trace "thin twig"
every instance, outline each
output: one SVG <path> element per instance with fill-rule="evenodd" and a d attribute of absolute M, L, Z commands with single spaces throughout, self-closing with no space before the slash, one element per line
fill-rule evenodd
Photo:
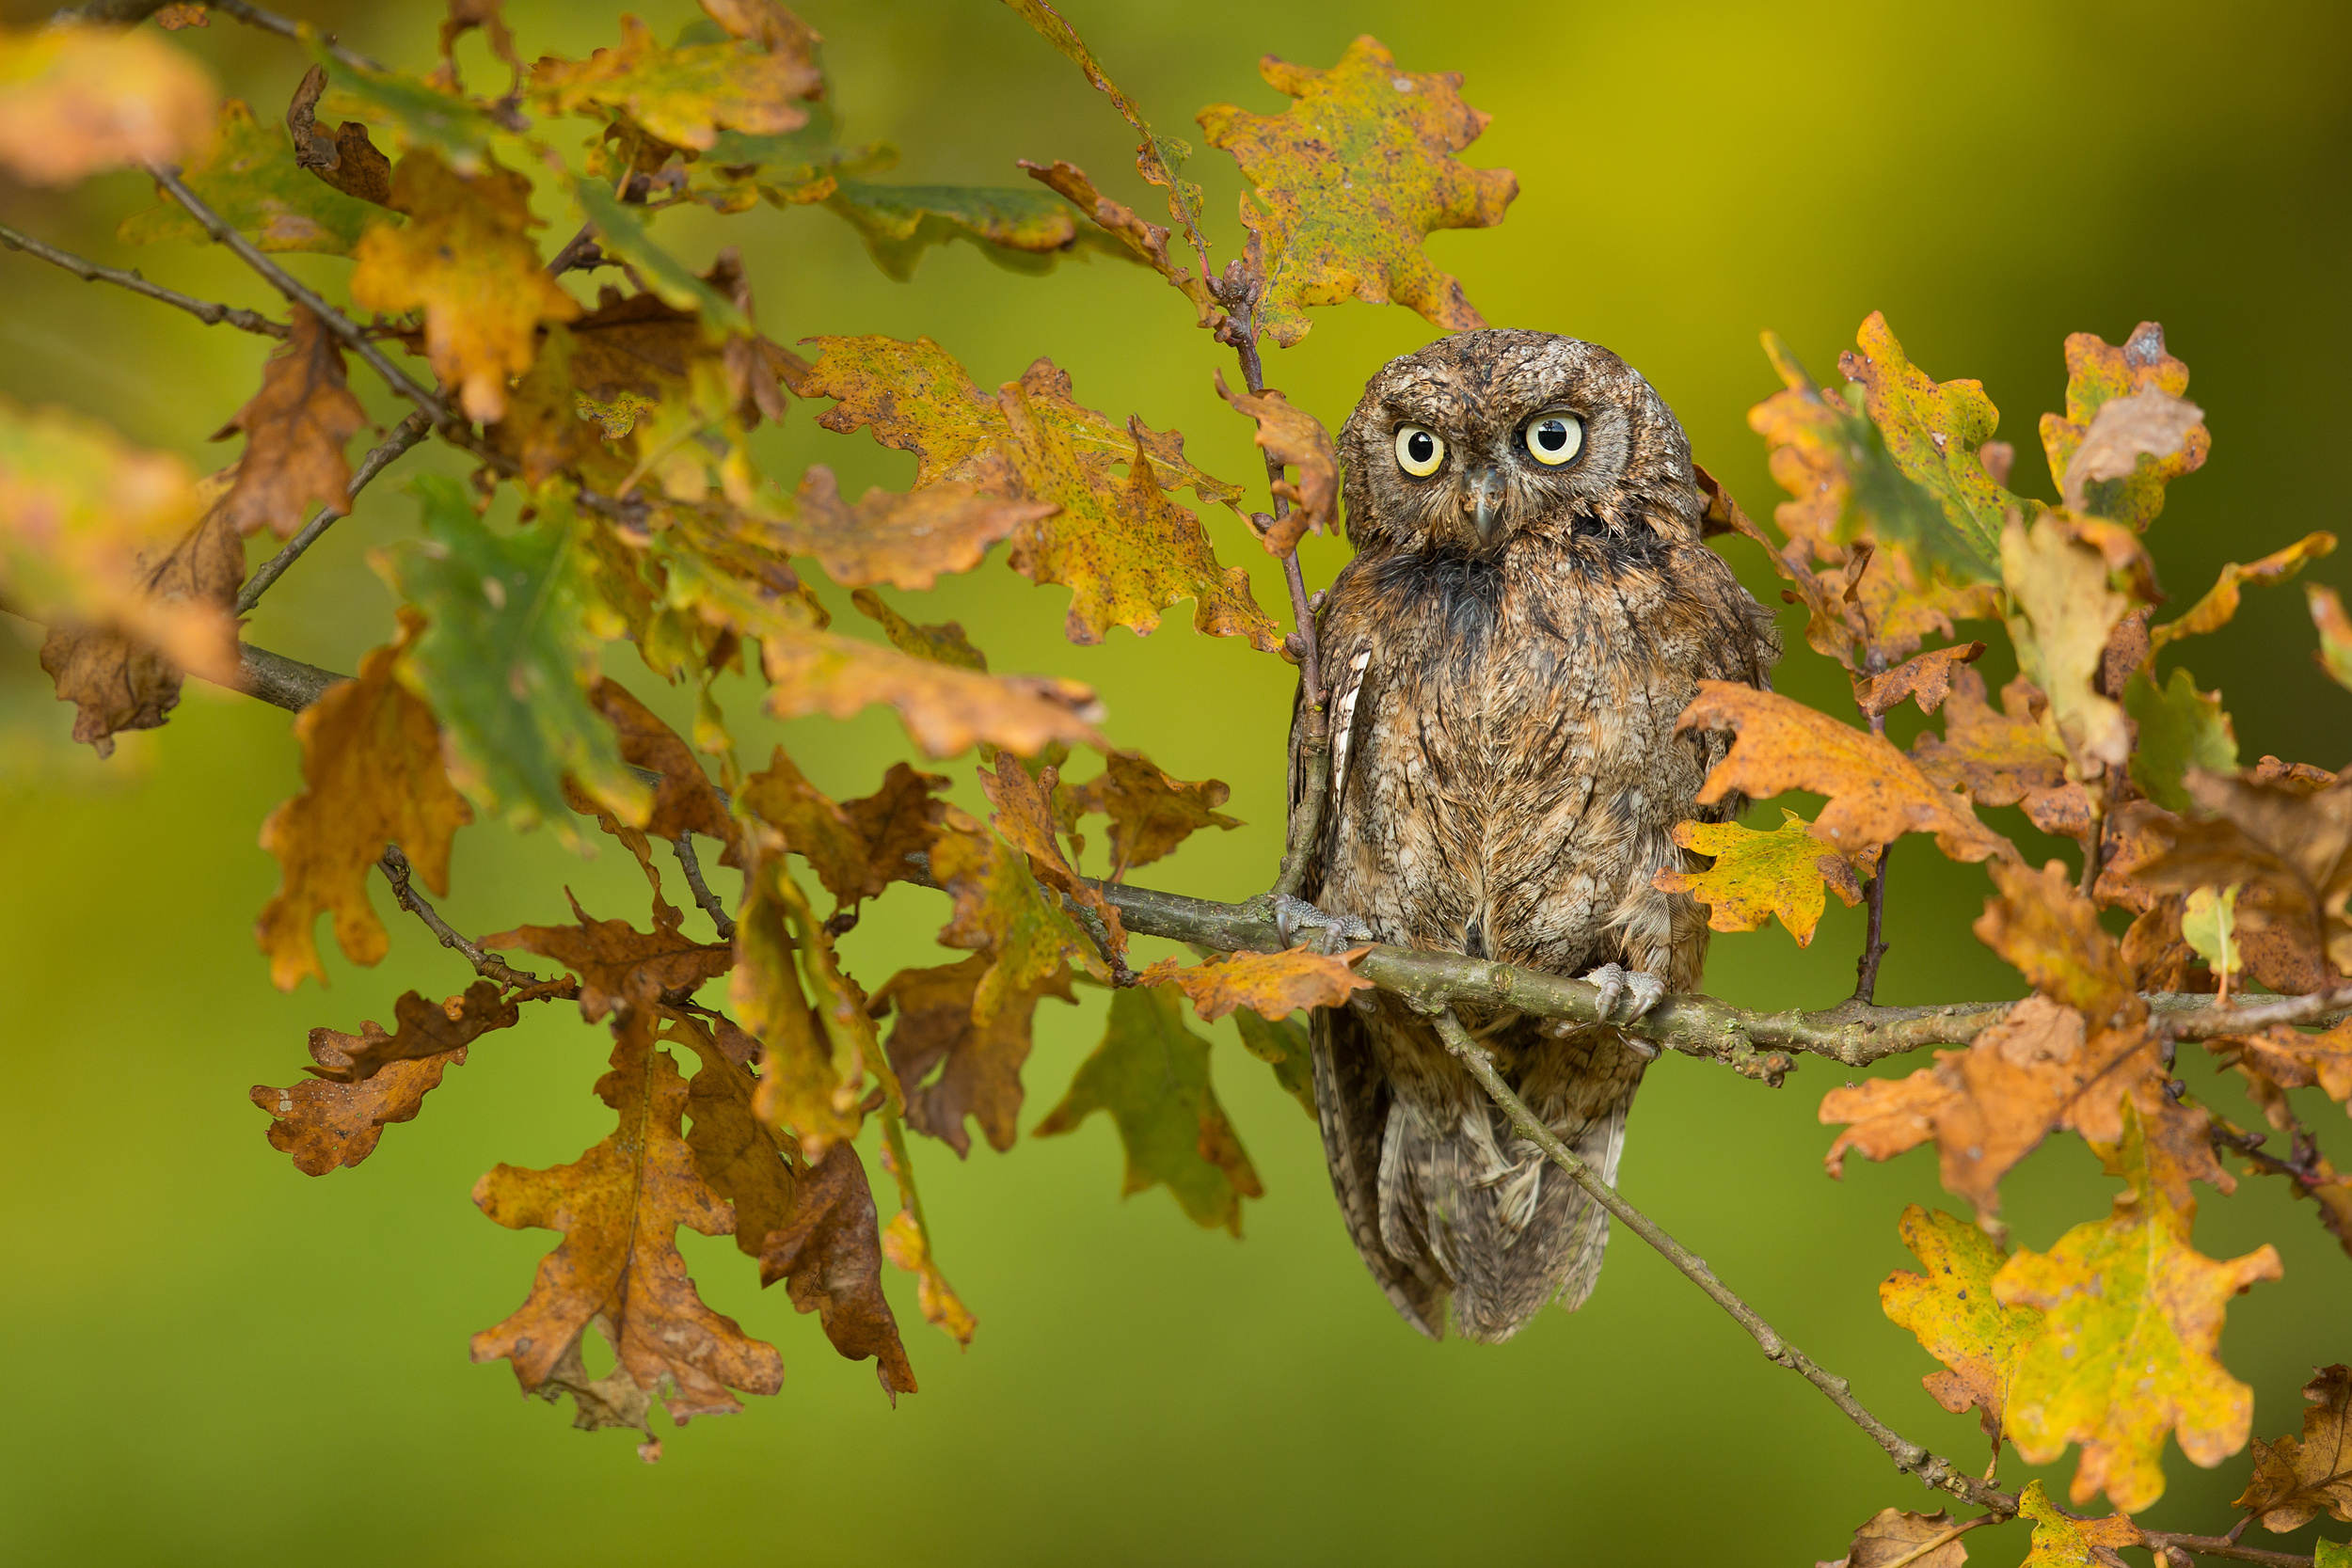
<path fill-rule="evenodd" d="M 2017 1500 L 1892 1431 L 1851 1396 L 1847 1380 L 1830 1374 L 1778 1334 L 1755 1309 L 1716 1277 L 1704 1260 L 1690 1253 L 1601 1178 L 1531 1111 L 1502 1077 L 1486 1048 L 1475 1042 L 1448 1007 L 1434 1014 L 1435 1024 L 1449 1052 L 1460 1059 L 1517 1128 L 1599 1204 L 1669 1260 L 1753 1337 L 1772 1362 L 1798 1372 L 1874 1440 L 1903 1471 L 1915 1475 L 1924 1484 L 2010 1517 L 2015 1515 Z"/>
<path fill-rule="evenodd" d="M 323 34 L 307 23 L 299 23 L 239 0 L 208 0 L 209 8 L 259 29 L 267 31 L 298 42 L 318 41 L 335 59 L 355 70 L 378 74 L 387 74 L 387 67 L 339 43 L 333 34 Z"/>
<path fill-rule="evenodd" d="M 2225 1537 L 2142 1530 L 2143 1544 L 2157 1555 L 2160 1562 L 2167 1548 L 2174 1548 L 2211 1558 L 2265 1565 L 2265 1568 L 2312 1568 L 2313 1558 L 2240 1545 Z"/>
<path fill-rule="evenodd" d="M 245 331 L 283 340 L 290 334 L 289 326 L 248 309 L 199 299 L 145 279 L 136 270 L 126 271 L 101 265 L 40 241 L 0 223 L 0 245 L 52 263 L 85 281 L 105 281 L 184 310 L 208 325 L 229 325 Z"/>
<path fill-rule="evenodd" d="M 681 832 L 673 842 L 673 847 L 686 879 L 698 904 L 712 921 L 722 942 L 732 942 L 736 924 L 726 911 L 723 902 L 707 885 L 692 843 L 692 832 Z"/>
<path fill-rule="evenodd" d="M 152 178 L 218 242 L 230 249 L 292 302 L 310 309 L 325 325 L 355 352 L 394 389 L 428 414 L 437 427 L 456 424 L 456 416 L 436 392 L 426 389 L 390 361 L 366 331 L 285 271 L 188 190 L 175 167 L 152 163 L 147 166 Z"/>
<path fill-rule="evenodd" d="M 453 929 L 411 885 L 411 864 L 398 845 L 389 844 L 379 863 L 401 907 L 419 917 L 444 946 L 463 955 L 480 975 L 515 989 L 533 988 L 543 984 L 536 975 L 511 968 L 499 956 L 487 952 Z"/>
<path fill-rule="evenodd" d="M 1857 963 L 1857 985 L 1853 1000 L 1866 1006 L 1873 1004 L 1880 968 L 1888 945 L 1883 936 L 1885 880 L 1888 862 L 1894 845 L 1890 842 L 1881 847 L 1876 866 L 1867 894 L 1867 914 L 1866 944 Z"/>
<path fill-rule="evenodd" d="M 550 276 L 560 276 L 576 267 L 586 267 L 597 264 L 602 261 L 596 226 L 590 223 L 583 225 L 548 264 L 546 270 Z"/>
<path fill-rule="evenodd" d="M 234 609 L 239 617 L 250 612 L 263 594 L 341 516 L 348 514 L 348 502 L 389 464 L 422 439 L 431 427 L 424 411 L 417 410 L 402 420 L 385 441 L 368 452 L 354 471 L 346 492 L 346 505 L 342 513 L 322 507 L 278 552 L 256 569 L 240 591 Z"/>
<path fill-rule="evenodd" d="M 2352 986 L 2295 997 L 2288 997 L 2251 1006 L 2206 1006 L 2185 1014 L 2158 1020 L 2158 1028 L 2174 1039 L 2204 1039 L 2258 1032 L 2273 1025 L 2333 1022 L 2340 1019 L 2343 1009 L 2352 1006 Z"/>

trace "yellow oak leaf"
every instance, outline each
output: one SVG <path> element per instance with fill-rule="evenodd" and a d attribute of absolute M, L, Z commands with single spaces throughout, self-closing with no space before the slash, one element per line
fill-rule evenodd
<path fill-rule="evenodd" d="M 1674 841 L 1682 848 L 1714 858 L 1708 869 L 1661 870 L 1652 880 L 1661 891 L 1687 893 L 1708 909 L 1710 928 L 1724 931 L 1756 931 L 1775 914 L 1801 947 L 1809 945 L 1825 907 L 1824 887 L 1834 887 L 1848 908 L 1858 903 L 1862 891 L 1850 863 L 1796 813 L 1783 807 L 1783 827 L 1768 833 L 1733 823 L 1682 822 L 1673 830 Z"/>
<path fill-rule="evenodd" d="M 1985 1433 L 1998 1443 L 2019 1353 L 2039 1332 L 2042 1315 L 2032 1307 L 2004 1306 L 1994 1298 L 1991 1283 L 2008 1256 L 1975 1225 L 1915 1204 L 1906 1207 L 1900 1221 L 1900 1237 L 1926 1272 L 1896 1271 L 1879 1287 L 1883 1310 L 1891 1321 L 1911 1332 L 1946 1369 L 1921 1380 L 1930 1394 L 1954 1415 L 1977 1408 Z"/>
<path fill-rule="evenodd" d="M 2053 483 L 2063 490 L 2069 470 L 2105 404 L 2153 390 L 2176 399 L 2185 394 L 2189 380 L 2188 367 L 2167 351 L 2161 324 L 2142 322 L 2122 345 L 2109 345 L 2094 333 L 2069 335 L 2063 351 L 2069 374 L 2065 415 L 2043 414 L 2040 431 Z M 2142 530 L 2161 513 L 2169 482 L 2201 466 L 2210 451 L 2210 434 L 2200 424 L 2188 430 L 2178 451 L 2137 465 L 2126 476 L 2087 485 L 2081 498 L 2088 512 Z"/>

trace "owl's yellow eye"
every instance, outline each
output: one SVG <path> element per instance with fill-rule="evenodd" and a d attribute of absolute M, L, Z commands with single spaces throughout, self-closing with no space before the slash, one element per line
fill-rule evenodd
<path fill-rule="evenodd" d="M 1395 438 L 1395 451 L 1400 468 L 1412 477 L 1426 477 L 1436 472 L 1443 461 L 1445 447 L 1441 438 L 1424 427 L 1412 424 L 1399 426 Z"/>
<path fill-rule="evenodd" d="M 1526 430 L 1525 442 L 1530 454 L 1545 466 L 1561 466 L 1572 460 L 1581 451 L 1583 437 L 1582 420 L 1573 414 L 1547 414 L 1533 421 Z"/>

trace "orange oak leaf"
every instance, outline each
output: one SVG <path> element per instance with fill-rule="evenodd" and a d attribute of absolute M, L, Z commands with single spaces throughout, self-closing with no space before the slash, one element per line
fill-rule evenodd
<path fill-rule="evenodd" d="M 1374 983 L 1357 974 L 1351 965 L 1371 947 L 1358 946 L 1327 956 L 1304 944 L 1280 953 L 1239 952 L 1183 969 L 1173 958 L 1160 960 L 1137 975 L 1138 985 L 1152 986 L 1172 985 L 1189 998 L 1201 1020 L 1212 1022 L 1244 1007 L 1272 1021 L 1320 1007 L 1340 1006 L 1352 991 L 1372 989 Z"/>
<path fill-rule="evenodd" d="M 844 802 L 842 808 L 864 839 L 870 863 L 891 879 L 913 879 L 909 856 L 928 850 L 945 821 L 946 804 L 934 797 L 950 786 L 944 776 L 920 772 L 902 763 L 893 763 L 881 786 L 873 795 Z"/>
<path fill-rule="evenodd" d="M 769 769 L 750 776 L 737 793 L 741 807 L 780 833 L 785 847 L 802 855 L 839 903 L 847 906 L 878 895 L 906 870 L 902 853 L 896 864 L 877 862 L 875 847 L 848 810 L 814 788 L 781 746 L 774 749 Z"/>
<path fill-rule="evenodd" d="M 789 719 L 816 712 L 845 719 L 878 702 L 895 708 L 912 736 L 929 756 L 946 758 L 985 741 L 1026 756 L 1055 743 L 1102 745 L 1096 725 L 1103 714 L 1092 689 L 1076 682 L 1045 676 L 997 676 L 942 664 L 840 635 L 773 621 L 744 626 L 760 637 L 763 668 L 771 686 L 766 706 L 774 717 Z"/>
<path fill-rule="evenodd" d="M 39 652 L 41 668 L 53 677 L 58 699 L 77 705 L 72 739 L 93 746 L 101 757 L 112 755 L 116 733 L 160 727 L 181 700 L 183 667 L 155 645 L 115 626 L 91 626 L 62 620 L 52 625 Z M 178 606 L 190 614 L 209 613 L 216 628 L 214 672 L 234 667 L 234 603 L 244 574 L 244 553 L 234 524 L 215 506 L 170 549 L 151 551 L 141 563 L 145 593 L 150 603 Z"/>
<path fill-rule="evenodd" d="M 217 92 L 203 69 L 186 53 L 142 30 L 97 25 L 59 25 L 37 32 L 0 32 L 0 165 L 31 185 L 64 186 L 108 168 L 152 164 L 176 165 L 204 156 L 213 145 Z"/>
<path fill-rule="evenodd" d="M 1290 511 L 1261 533 L 1261 541 L 1269 553 L 1282 555 L 1293 551 L 1308 531 L 1328 533 L 1336 531 L 1339 480 L 1338 456 L 1329 432 L 1311 415 L 1292 405 L 1282 392 L 1270 388 L 1259 393 L 1235 393 L 1226 385 L 1220 370 L 1214 373 L 1217 394 L 1258 425 L 1254 440 L 1273 463 L 1297 469 L 1297 480 L 1276 479 L 1271 493 L 1293 503 Z"/>
<path fill-rule="evenodd" d="M 1927 1391 L 1946 1409 L 1957 1415 L 1975 1407 L 1987 1436 L 1999 1441 L 2018 1354 L 2039 1331 L 2042 1314 L 2031 1307 L 2008 1307 L 1995 1300 L 1991 1284 L 2008 1256 L 1978 1227 L 1939 1211 L 1931 1212 L 1915 1204 L 1906 1207 L 1900 1221 L 1901 1239 L 1926 1272 L 1896 1271 L 1879 1287 L 1883 1309 L 1891 1321 L 1911 1332 L 1946 1369 L 1922 1379 Z"/>
<path fill-rule="evenodd" d="M 803 1175 L 790 1221 L 769 1238 L 760 1262 L 763 1284 L 783 1280 L 797 1310 L 818 1312 L 826 1336 L 846 1359 L 875 1358 L 877 1376 L 894 1404 L 898 1394 L 917 1392 L 917 1386 L 880 1282 L 881 1243 L 876 1207 L 864 1167 L 853 1146 L 837 1142 Z"/>
<path fill-rule="evenodd" d="M 769 1236 L 787 1225 L 795 1198 L 797 1178 L 791 1164 L 792 1141 L 778 1139 L 753 1109 L 757 1082 L 750 1069 L 759 1045 L 723 1015 L 707 1022 L 690 1014 L 664 1008 L 659 1038 L 694 1051 L 701 1064 L 688 1086 L 687 1113 L 691 1124 L 686 1140 L 700 1176 L 718 1196 L 731 1203 L 736 1215 L 735 1239 L 739 1251 L 759 1258 Z"/>
<path fill-rule="evenodd" d="M 426 1094 L 440 1085 L 446 1067 L 464 1064 L 468 1051 L 461 1045 L 444 1053 L 395 1061 L 364 1081 L 349 1083 L 313 1077 L 282 1088 L 255 1085 L 248 1093 L 253 1102 L 274 1117 L 267 1134 L 271 1147 L 292 1156 L 295 1167 L 305 1175 L 320 1176 L 339 1167 L 357 1166 L 375 1149 L 385 1125 L 414 1119 Z M 333 1031 L 313 1030 L 313 1053 L 319 1051 L 319 1037 Z"/>
<path fill-rule="evenodd" d="M 1320 71 L 1265 55 L 1259 70 L 1269 86 L 1296 101 L 1281 115 L 1257 115 L 1228 104 L 1211 105 L 1197 117 L 1210 145 L 1231 152 L 1257 196 L 1241 213 L 1265 273 L 1257 326 L 1283 346 L 1295 344 L 1311 329 L 1306 308 L 1358 300 L 1406 305 L 1447 331 L 1486 325 L 1455 278 L 1439 271 L 1422 251 L 1424 236 L 1440 229 L 1488 227 L 1501 223 L 1518 185 L 1510 170 L 1472 168 L 1454 158 L 1485 130 L 1490 117 L 1463 103 L 1458 72 L 1406 72 L 1379 41 L 1366 35 L 1351 41 L 1336 67 Z"/>
<path fill-rule="evenodd" d="M 2240 883 L 2234 936 L 2248 968 L 2265 985 L 2288 995 L 2321 990 L 2352 966 L 2352 916 L 2345 908 L 2352 892 L 2352 784 L 2322 783 L 2291 775 L 2233 777 L 2191 768 L 2183 779 L 2185 791 L 2214 816 L 2203 820 L 2151 818 L 2150 827 L 2166 847 L 2134 873 L 2133 880 L 2149 891 L 2185 893 Z"/>
<path fill-rule="evenodd" d="M 1855 681 L 1856 701 L 1865 713 L 1876 718 L 1891 711 L 1908 698 L 1915 701 L 1922 713 L 1933 714 L 1951 693 L 1957 668 L 1975 662 L 1986 649 L 1980 641 L 1916 655 L 1893 670 Z"/>
<path fill-rule="evenodd" d="M 641 933 L 624 920 L 597 920 L 586 914 L 575 897 L 571 902 L 578 925 L 556 927 L 526 926 L 481 939 L 483 947 L 496 949 L 517 947 L 555 959 L 580 976 L 581 1016 L 592 1023 L 617 1009 L 626 1013 L 644 1012 L 669 993 L 691 992 L 707 981 L 727 973 L 736 963 L 735 950 L 729 945 L 698 943 L 680 933 L 681 913 L 656 896 L 653 931 Z"/>
<path fill-rule="evenodd" d="M 306 170 L 320 182 L 349 197 L 386 207 L 391 204 L 391 165 L 386 154 L 374 146 L 365 123 L 345 119 L 331 135 L 316 125 L 316 107 L 327 86 L 327 72 L 323 65 L 313 64 L 297 85 L 284 119 L 293 142 L 295 167 Z M 270 249 L 268 229 L 278 229 L 284 221 L 265 205 L 260 214 L 266 221 L 262 248 Z M 224 133 L 242 141 L 229 116 L 224 115 Z M 337 253 L 348 254 L 352 241 L 337 245 Z M 316 199 L 294 198 L 297 205 L 316 205 Z M 308 225 L 291 225 L 291 231 L 299 235 Z M 200 195 L 207 194 L 202 186 L 190 184 Z M 262 167 L 275 160 L 255 159 Z M 228 160 L 235 167 L 233 151 Z"/>
<path fill-rule="evenodd" d="M 1727 682 L 1700 681 L 1699 694 L 1677 721 L 1677 731 L 1731 730 L 1738 736 L 1729 753 L 1710 773 L 1697 799 L 1708 804 L 1735 792 L 1761 798 L 1795 788 L 1829 796 L 1813 832 L 1851 860 L 1867 857 L 1905 832 L 1931 832 L 1945 854 L 1962 862 L 2017 858 L 2013 846 L 1979 822 L 1963 800 L 1932 784 L 1883 737 L 1851 727 L 1783 696 Z"/>
<path fill-rule="evenodd" d="M 395 1003 L 396 1033 L 388 1033 L 373 1021 L 365 1021 L 358 1037 L 321 1026 L 310 1031 L 310 1049 L 319 1077 L 348 1084 L 363 1083 L 398 1063 L 455 1054 L 461 1059 L 464 1049 L 482 1035 L 516 1025 L 519 1018 L 516 1003 L 503 999 L 499 984 L 479 978 L 463 994 L 443 1004 L 434 1004 L 413 990 L 405 993 Z"/>
<path fill-rule="evenodd" d="M 2062 861 L 2050 861 L 2038 875 L 2019 863 L 1995 860 L 1987 868 L 2000 893 L 1972 927 L 1976 935 L 2025 975 L 2037 991 L 2076 1009 L 2096 1026 L 2135 1023 L 2147 1015 L 2130 967 L 2122 960 L 2116 940 L 2100 926 L 2096 905 L 2075 888 L 2074 879 Z"/>
<path fill-rule="evenodd" d="M 619 1117 L 615 1131 L 572 1164 L 537 1171 L 499 1164 L 476 1183 L 473 1201 L 493 1221 L 512 1228 L 543 1227 L 563 1231 L 564 1241 L 541 1261 L 531 1295 L 516 1313 L 472 1338 L 473 1360 L 510 1359 L 523 1391 L 549 1400 L 569 1393 L 581 1429 L 629 1426 L 651 1435 L 650 1404 L 660 1399 L 675 1422 L 741 1409 L 730 1389 L 771 1395 L 781 1386 L 782 1363 L 773 1347 L 745 1335 L 736 1322 L 703 1304 L 675 1244 L 681 1224 L 704 1235 L 729 1235 L 737 1213 L 704 1180 L 680 1129 L 690 1092 L 669 1053 L 654 1047 L 655 1011 L 634 1007 L 617 1023 L 611 1069 L 596 1090 Z M 610 1342 L 617 1364 L 603 1379 L 588 1375 L 581 1344 L 592 1323 Z"/>
<path fill-rule="evenodd" d="M 546 274 L 531 236 L 530 182 L 519 174 L 489 166 L 471 178 L 460 175 L 429 150 L 405 155 L 394 170 L 391 205 L 411 215 L 406 225 L 373 227 L 357 246 L 350 289 L 355 304 L 388 312 L 423 310 L 426 354 L 437 377 L 459 389 L 464 412 L 471 420 L 495 422 L 506 414 L 509 380 L 531 370 L 539 323 L 570 321 L 581 314 L 580 304 Z"/>
<path fill-rule="evenodd" d="M 644 22 L 624 15 L 620 45 L 597 49 L 583 62 L 543 57 L 531 71 L 528 98 L 542 114 L 580 113 L 606 119 L 620 111 L 653 135 L 675 147 L 710 150 L 723 129 L 773 136 L 798 130 L 809 121 L 804 100 L 821 94 L 824 81 L 810 50 L 815 34 L 767 29 L 759 41 L 739 36 L 725 42 L 662 46 Z M 739 3 L 720 8 L 733 14 L 750 10 Z"/>
<path fill-rule="evenodd" d="M 788 554 L 814 556 L 829 577 L 844 587 L 860 588 L 882 584 L 915 591 L 931 589 L 939 576 L 968 571 L 979 564 L 990 546 L 1057 510 L 1053 502 L 1007 500 L 957 482 L 940 483 L 905 495 L 871 488 L 853 508 L 842 500 L 834 473 L 821 464 L 808 469 L 795 500 L 794 515 L 770 526 L 776 546 Z"/>
<path fill-rule="evenodd" d="M 2266 1530 L 2281 1534 L 2300 1528 L 2324 1511 L 2338 1521 L 2352 1521 L 2352 1369 L 2339 1363 L 2323 1369 L 2301 1390 L 2306 1404 L 2300 1437 L 2287 1435 L 2272 1443 L 2254 1438 L 2255 1469 L 2245 1490 L 2231 1507 L 2257 1515 Z"/>
<path fill-rule="evenodd" d="M 962 1158 L 971 1148 L 965 1119 L 976 1121 L 993 1148 L 1009 1150 L 1017 1137 L 1017 1116 L 1025 1095 L 1020 1074 L 1031 1050 L 1034 1008 L 1046 995 L 1074 1003 L 1066 969 L 1005 1001 L 986 1021 L 976 1017 L 977 990 L 994 962 L 988 954 L 976 954 L 955 964 L 898 972 L 876 993 L 868 1008 L 878 1020 L 897 1012 L 887 1044 L 890 1062 L 905 1088 L 908 1126 L 947 1144 Z"/>
<path fill-rule="evenodd" d="M 1945 707 L 1946 730 L 1941 738 L 1930 732 L 1920 735 L 1910 754 L 1920 771 L 1938 785 L 1962 790 L 1979 806 L 2012 805 L 2037 793 L 2061 789 L 2065 784 L 2065 758 L 2050 746 L 2031 710 L 2029 685 L 2014 681 L 2002 691 L 2003 711 L 1995 713 L 1987 703 L 1984 678 L 1973 670 L 1955 671 Z"/>
<path fill-rule="evenodd" d="M 306 509 L 314 502 L 337 516 L 348 514 L 351 472 L 343 451 L 349 437 L 369 424 L 365 411 L 348 388 L 341 343 L 313 313 L 298 305 L 292 309 L 290 341 L 266 362 L 262 388 L 214 437 L 216 441 L 241 431 L 247 438 L 235 481 L 221 509 L 245 535 L 268 526 L 281 538 L 291 537 L 304 524 Z"/>
<path fill-rule="evenodd" d="M 1111 864 L 1108 880 L 1120 881 L 1128 871 L 1155 862 L 1173 851 L 1195 832 L 1213 827 L 1228 832 L 1244 824 L 1215 809 L 1230 799 L 1230 787 L 1219 780 L 1182 783 L 1160 769 L 1136 750 L 1116 750 L 1105 752 L 1104 772 L 1082 785 L 1065 786 L 1080 816 L 1096 812 L 1108 816 Z"/>
<path fill-rule="evenodd" d="M 363 657 L 357 679 L 336 685 L 296 717 L 293 729 L 303 752 L 304 790 L 278 806 L 262 829 L 261 845 L 280 862 L 284 879 L 257 924 L 257 941 L 270 958 L 273 983 L 289 991 L 307 974 L 326 981 L 312 929 L 318 913 L 332 913 L 339 945 L 352 962 L 373 965 L 389 951 L 389 936 L 366 892 L 368 877 L 389 843 L 400 844 L 421 880 L 437 896 L 448 894 L 451 840 L 472 814 L 445 771 L 438 727 L 430 709 L 395 678 L 393 669 L 422 626 L 422 617 L 404 606 L 398 640 Z"/>
<path fill-rule="evenodd" d="M 1112 954 L 1124 954 L 1127 938 L 1118 910 L 1070 863 L 1059 844 L 1053 797 L 1058 770 L 1049 766 L 1033 777 L 1011 753 L 1000 752 L 993 769 L 982 768 L 977 771 L 984 793 L 996 809 L 989 820 L 1004 841 L 1027 856 L 1031 870 L 1040 880 L 1096 915 L 1104 931 Z"/>

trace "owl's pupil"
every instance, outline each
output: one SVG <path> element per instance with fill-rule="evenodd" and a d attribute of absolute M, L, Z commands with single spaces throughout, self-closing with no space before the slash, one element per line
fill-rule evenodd
<path fill-rule="evenodd" d="M 1557 451 L 1565 446 L 1567 438 L 1567 432 L 1564 422 L 1555 420 L 1544 421 L 1536 427 L 1536 441 L 1547 450 Z"/>
<path fill-rule="evenodd" d="M 1433 437 L 1425 432 L 1416 432 L 1409 436 L 1407 442 L 1407 453 L 1415 463 L 1426 463 L 1434 457 L 1436 449 Z"/>

